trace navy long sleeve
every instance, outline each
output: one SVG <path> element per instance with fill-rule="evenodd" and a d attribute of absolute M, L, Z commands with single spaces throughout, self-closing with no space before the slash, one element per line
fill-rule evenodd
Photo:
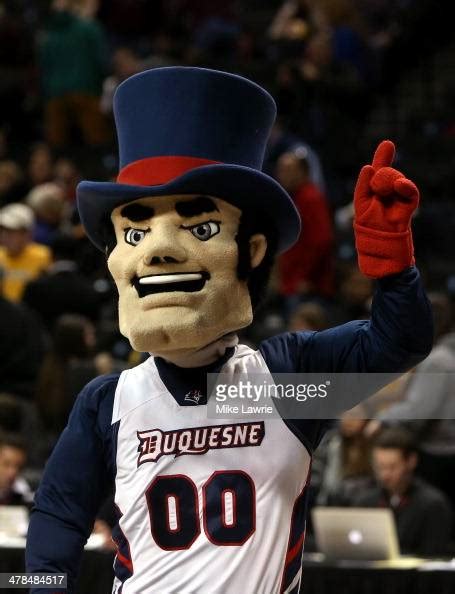
<path fill-rule="evenodd" d="M 84 545 L 90 535 L 97 511 L 114 477 L 115 443 L 110 434 L 116 429 L 111 427 L 112 405 L 118 374 L 95 379 L 87 385 L 78 397 L 69 419 L 68 425 L 62 434 L 46 466 L 43 478 L 35 498 L 35 504 L 31 514 L 26 551 L 26 571 L 31 572 L 68 573 L 68 592 L 72 592 Z M 50 590 L 31 590 L 40 594 L 59 592 L 58 587 Z"/>
<path fill-rule="evenodd" d="M 403 373 L 417 365 L 430 353 L 433 342 L 433 319 L 430 305 L 425 294 L 418 269 L 412 267 L 398 274 L 376 281 L 376 288 L 372 304 L 371 320 L 353 321 L 321 332 L 298 332 L 279 335 L 261 343 L 260 350 L 272 373 L 356 373 L 385 374 L 371 379 L 371 392 L 365 393 L 365 385 L 358 389 L 347 384 L 348 389 L 338 403 L 331 401 L 314 401 L 305 405 L 306 419 L 291 420 L 288 424 L 306 444 L 310 450 L 317 446 L 327 424 L 316 420 L 326 408 L 329 412 L 328 417 L 333 418 L 345 410 L 349 409 L 393 379 L 393 374 Z M 316 410 L 316 416 L 310 416 Z"/>

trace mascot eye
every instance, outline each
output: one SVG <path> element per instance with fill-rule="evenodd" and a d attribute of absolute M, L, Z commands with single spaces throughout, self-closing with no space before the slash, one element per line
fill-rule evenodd
<path fill-rule="evenodd" d="M 127 243 L 133 246 L 137 246 L 143 239 L 149 230 L 144 230 L 132 228 L 127 228 L 129 229 L 125 229 L 125 235 L 124 235 L 126 243 Z"/>
<path fill-rule="evenodd" d="M 208 222 L 199 224 L 188 228 L 195 237 L 201 241 L 206 241 L 212 237 L 220 232 L 220 223 L 213 221 Z"/>

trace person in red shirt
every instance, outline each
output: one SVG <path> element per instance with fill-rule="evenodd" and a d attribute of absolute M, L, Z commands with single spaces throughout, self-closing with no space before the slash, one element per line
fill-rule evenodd
<path fill-rule="evenodd" d="M 298 210 L 302 221 L 302 232 L 298 241 L 286 252 L 282 255 L 279 261 L 279 291 L 287 299 L 288 305 L 297 305 L 300 297 L 304 295 L 311 295 L 328 298 L 334 294 L 334 235 L 331 214 L 326 197 L 315 184 L 310 181 L 308 161 L 306 157 L 306 150 L 302 147 L 285 153 L 277 161 L 276 176 L 279 182 L 291 195 Z"/>

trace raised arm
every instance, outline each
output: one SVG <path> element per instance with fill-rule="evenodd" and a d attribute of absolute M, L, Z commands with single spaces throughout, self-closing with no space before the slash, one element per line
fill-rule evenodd
<path fill-rule="evenodd" d="M 390 167 L 394 156 L 394 144 L 385 140 L 379 145 L 371 165 L 362 168 L 356 187 L 354 196 L 355 216 L 354 225 L 359 266 L 364 274 L 377 280 L 370 321 L 355 321 L 320 332 L 299 332 L 277 336 L 261 344 L 260 351 L 272 372 L 323 373 L 361 373 L 390 374 L 401 373 L 415 366 L 429 354 L 433 340 L 433 328 L 431 308 L 425 294 L 419 273 L 415 266 L 410 220 L 420 198 L 416 186 L 401 173 Z M 354 405 L 374 392 L 388 382 L 385 376 L 374 380 L 369 391 L 349 385 L 349 390 L 336 402 L 328 400 L 317 409 L 318 419 L 325 407 L 330 418 Z M 312 403 L 302 408 L 309 419 L 316 406 Z"/>
<path fill-rule="evenodd" d="M 396 151 L 392 141 L 382 141 L 377 149 L 371 165 L 364 166 L 359 175 L 354 194 L 354 227 L 359 268 L 367 276 L 377 280 L 376 291 L 372 306 L 371 322 L 343 326 L 317 335 L 313 339 L 317 352 L 328 351 L 330 370 L 338 372 L 354 372 L 363 371 L 374 373 L 401 372 L 414 366 L 427 356 L 432 347 L 433 335 L 431 309 L 424 292 L 419 274 L 415 267 L 411 220 L 419 202 L 419 193 L 415 184 L 391 166 Z"/>

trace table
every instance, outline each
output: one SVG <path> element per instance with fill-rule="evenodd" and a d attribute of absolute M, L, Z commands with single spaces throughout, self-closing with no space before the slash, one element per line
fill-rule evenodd
<path fill-rule="evenodd" d="M 314 555 L 309 555 L 304 558 L 302 587 L 299 594 L 453 594 L 455 590 L 455 565 L 450 569 L 430 569 L 426 571 L 413 567 L 378 567 L 374 563 L 360 562 L 329 562 L 315 559 Z M 85 550 L 83 556 L 76 594 L 110 594 L 113 580 L 112 562 L 114 557 L 113 553 L 100 550 Z M 24 548 L 0 548 L 0 572 L 24 572 Z M 0 594 L 26 594 L 29 590 L 21 589 L 4 589 Z M 257 593 L 244 592 L 240 594 L 259 594 Z"/>
<path fill-rule="evenodd" d="M 76 594 L 110 594 L 112 589 L 113 577 L 113 571 L 112 566 L 114 558 L 113 553 L 97 549 L 99 550 L 85 550 L 83 554 L 77 587 Z M 0 550 L 0 572 L 24 572 L 24 547 L 10 548 L 2 548 Z M 2 589 L 0 594 L 28 594 L 29 590 L 16 588 L 14 589 Z"/>
<path fill-rule="evenodd" d="M 384 564 L 380 566 L 370 562 L 341 562 L 315 561 L 312 555 L 305 557 L 303 565 L 303 576 L 300 594 L 453 594 L 455 590 L 455 565 L 445 569 L 434 569 L 423 570 L 416 567 L 396 566 Z"/>

